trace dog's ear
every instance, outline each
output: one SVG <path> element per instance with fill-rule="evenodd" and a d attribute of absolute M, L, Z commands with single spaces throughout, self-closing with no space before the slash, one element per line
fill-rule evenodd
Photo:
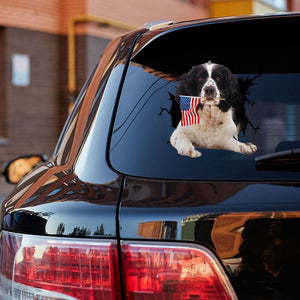
<path fill-rule="evenodd" d="M 240 114 L 240 107 L 243 107 L 244 104 L 243 99 L 240 93 L 238 83 L 236 78 L 232 73 L 228 67 L 222 66 L 222 71 L 224 78 L 224 84 L 222 92 L 222 96 L 224 96 L 226 100 L 227 101 L 221 101 L 219 105 L 218 105 L 222 111 L 226 111 L 230 109 L 230 107 L 234 107 L 235 114 L 238 110 Z"/>
<path fill-rule="evenodd" d="M 240 105 L 241 103 L 242 105 L 244 104 L 242 100 L 243 98 L 240 92 L 238 81 L 233 73 L 227 68 L 226 76 L 228 87 L 228 91 L 230 91 L 230 101 L 232 105 L 236 104 Z"/>
<path fill-rule="evenodd" d="M 241 94 L 238 82 L 234 74 L 232 74 L 230 70 L 228 73 L 228 82 L 230 90 L 230 104 L 234 109 L 233 120 L 237 126 L 239 126 L 242 131 L 244 130 L 247 123 L 247 119 L 244 104 L 245 104 L 245 100 L 242 94 Z"/>
<path fill-rule="evenodd" d="M 179 95 L 185 95 L 192 96 L 197 95 L 197 90 L 198 88 L 197 83 L 198 78 L 197 75 L 199 71 L 197 67 L 192 67 L 182 78 L 179 84 L 175 94 L 175 99 L 178 103 L 179 101 Z"/>
<path fill-rule="evenodd" d="M 229 90 L 233 92 L 234 93 L 239 93 L 238 81 L 237 80 L 235 76 L 230 70 L 229 68 L 225 67 L 226 69 L 226 81 L 228 84 L 228 86 Z"/>

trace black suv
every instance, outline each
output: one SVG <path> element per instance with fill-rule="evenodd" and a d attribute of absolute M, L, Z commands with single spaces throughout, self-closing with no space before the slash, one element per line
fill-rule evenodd
<path fill-rule="evenodd" d="M 275 15 L 212 19 L 175 23 L 154 23 L 118 38 L 110 44 L 79 95 L 64 128 L 52 157 L 46 161 L 41 155 L 25 156 L 9 162 L 3 170 L 7 180 L 19 183 L 3 203 L 1 213 L 0 299 L 126 299 L 131 300 L 182 299 L 295 299 L 299 298 L 298 275 L 300 265 L 300 118 L 300 38 L 297 32 L 300 27 L 300 14 Z M 30 169 L 36 165 L 27 175 L 19 179 L 21 170 Z"/>

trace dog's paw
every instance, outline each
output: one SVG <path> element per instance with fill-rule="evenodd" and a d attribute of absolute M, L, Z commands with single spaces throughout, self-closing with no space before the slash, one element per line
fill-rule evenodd
<path fill-rule="evenodd" d="M 257 151 L 257 149 L 256 145 L 255 145 L 251 143 L 243 143 L 245 144 L 241 144 L 240 147 L 240 153 L 245 154 L 251 154 Z"/>
<path fill-rule="evenodd" d="M 203 156 L 202 155 L 202 153 L 196 150 L 192 150 L 194 151 L 190 151 L 188 156 L 192 157 L 190 158 L 195 158 Z"/>
<path fill-rule="evenodd" d="M 188 156 L 192 158 L 196 158 L 202 156 L 201 152 L 198 151 L 193 148 L 189 148 L 191 149 L 184 149 L 178 150 L 178 154 L 185 156 Z"/>

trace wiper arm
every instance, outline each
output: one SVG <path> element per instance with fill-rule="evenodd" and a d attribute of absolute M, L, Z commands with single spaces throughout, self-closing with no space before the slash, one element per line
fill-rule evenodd
<path fill-rule="evenodd" d="M 256 164 L 256 169 L 261 170 L 268 170 L 291 171 L 300 171 L 300 148 L 294 148 L 296 149 L 292 149 L 273 153 L 260 156 L 255 158 Z"/>

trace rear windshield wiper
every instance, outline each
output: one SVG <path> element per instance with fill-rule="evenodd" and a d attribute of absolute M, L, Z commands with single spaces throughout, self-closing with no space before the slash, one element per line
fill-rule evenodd
<path fill-rule="evenodd" d="M 294 148 L 296 149 L 292 149 L 273 153 L 260 156 L 255 158 L 256 164 L 256 169 L 259 170 L 268 170 L 291 171 L 300 171 L 300 148 Z"/>

